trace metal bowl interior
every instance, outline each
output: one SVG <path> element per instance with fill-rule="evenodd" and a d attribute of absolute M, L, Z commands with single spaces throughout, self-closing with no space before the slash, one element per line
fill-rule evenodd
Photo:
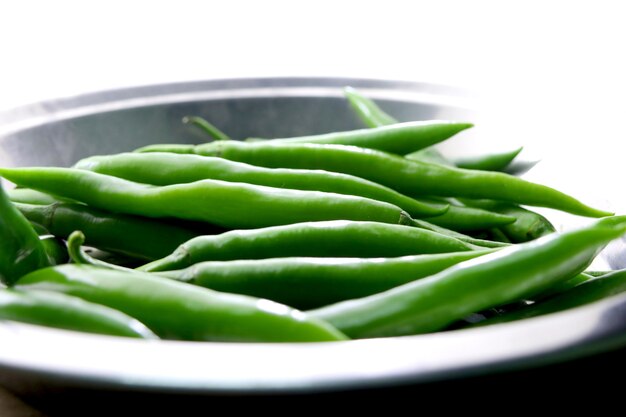
<path fill-rule="evenodd" d="M 5 371 L 53 384 L 74 384 L 121 389 L 214 393 L 309 392 L 391 384 L 410 381 L 429 381 L 560 361 L 622 345 L 626 342 L 626 297 L 618 296 L 575 310 L 511 324 L 417 336 L 318 344 L 236 344 L 162 341 L 148 342 L 75 333 L 0 321 L 0 365 Z M 378 80 L 330 78 L 268 78 L 256 79 L 219 80 L 160 85 L 104 92 L 30 105 L 0 114 L 0 165 L 5 166 L 48 165 L 67 166 L 88 155 L 127 151 L 152 143 L 167 142 L 198 143 L 204 140 L 202 134 L 181 124 L 184 115 L 203 115 L 234 138 L 257 137 L 281 137 L 353 129 L 361 126 L 343 99 L 341 88 L 347 85 L 354 86 L 378 101 L 401 120 L 444 119 L 478 120 L 482 115 L 474 108 L 471 94 L 452 88 L 421 83 Z M 451 146 L 464 147 L 468 139 L 481 143 L 469 130 L 451 141 Z M 40 346 L 47 346 L 45 355 L 41 354 Z"/>

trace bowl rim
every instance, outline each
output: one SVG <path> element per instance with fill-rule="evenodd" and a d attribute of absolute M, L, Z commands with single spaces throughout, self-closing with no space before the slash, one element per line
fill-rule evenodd
<path fill-rule="evenodd" d="M 68 384 L 137 390 L 204 393 L 250 393 L 311 392 L 381 386 L 409 382 L 426 382 L 558 362 L 623 345 L 626 341 L 626 294 L 564 312 L 518 322 L 487 327 L 414 336 L 341 342 L 297 344 L 240 344 L 204 342 L 146 341 L 85 334 L 0 320 L 0 368 L 36 375 L 41 378 Z M 159 104 L 221 98 L 283 96 L 303 97 L 318 96 L 341 96 L 341 88 L 350 85 L 377 99 L 395 99 L 473 109 L 475 93 L 454 87 L 413 81 L 335 77 L 262 77 L 201 80 L 107 90 L 31 104 L 0 112 L 0 137 L 38 125 L 99 112 Z"/>

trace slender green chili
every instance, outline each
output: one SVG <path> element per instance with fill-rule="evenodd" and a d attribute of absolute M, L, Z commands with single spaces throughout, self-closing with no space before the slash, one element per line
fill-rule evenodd
<path fill-rule="evenodd" d="M 53 263 L 46 253 L 45 248 L 38 235 L 25 217 L 13 205 L 0 185 L 0 282 L 9 285 L 14 284 L 21 276 L 34 270 L 48 266 Z"/>
<path fill-rule="evenodd" d="M 583 271 L 603 247 L 612 240 L 626 233 L 626 216 L 602 219 L 587 227 L 561 234 L 553 234 L 534 241 L 509 247 L 473 260 L 463 262 L 430 277 L 397 287 L 391 290 L 364 298 L 339 303 L 311 311 L 312 315 L 327 321 L 352 338 L 391 336 L 431 332 L 438 330 L 472 313 L 525 298 L 529 298 Z"/>
<path fill-rule="evenodd" d="M 306 143 L 351 145 L 393 153 L 401 155 L 433 145 L 449 138 L 459 132 L 474 126 L 470 123 L 433 120 L 429 121 L 408 122 L 366 129 L 362 129 L 343 132 L 337 132 L 319 135 L 288 138 L 273 139 L 272 142 L 281 143 Z"/>
<path fill-rule="evenodd" d="M 187 116 L 182 119 L 183 124 L 191 124 L 200 128 L 204 132 L 210 136 L 214 140 L 230 140 L 229 136 L 227 135 L 212 124 L 206 120 L 200 117 L 194 116 Z"/>
<path fill-rule="evenodd" d="M 74 199 L 100 209 L 129 214 L 158 218 L 176 218 L 187 220 L 202 221 L 228 228 L 254 228 L 308 221 L 332 220 L 336 219 L 374 221 L 395 224 L 411 224 L 412 218 L 398 207 L 387 203 L 360 197 L 321 192 L 293 190 L 214 180 L 206 180 L 190 183 L 159 187 L 136 183 L 114 177 L 83 170 L 67 168 L 2 168 L 0 174 L 11 181 L 28 187 Z M 215 142 L 225 143 L 234 141 Z"/>
<path fill-rule="evenodd" d="M 553 225 L 543 216 L 533 211 L 528 210 L 512 204 L 490 200 L 479 200 L 461 199 L 463 203 L 469 206 L 515 217 L 516 222 L 499 226 L 500 230 L 512 241 L 516 243 L 526 242 L 546 235 L 556 231 Z"/>
<path fill-rule="evenodd" d="M 156 274 L 219 291 L 241 294 L 265 298 L 301 309 L 311 309 L 350 299 L 363 297 L 378 293 L 436 273 L 457 263 L 491 253 L 494 249 L 428 255 L 418 255 L 395 258 L 287 258 L 202 262 L 181 270 L 160 272 Z"/>
<path fill-rule="evenodd" d="M 91 265 L 111 269 L 125 271 L 133 271 L 132 269 L 128 268 L 92 257 L 84 251 L 82 246 L 85 242 L 85 236 L 83 232 L 79 230 L 75 230 L 69 236 L 67 242 L 67 251 L 73 263 L 80 264 Z"/>
<path fill-rule="evenodd" d="M 549 187 L 524 180 L 504 173 L 468 170 L 415 161 L 378 151 L 350 146 L 338 145 L 303 144 L 277 144 L 272 141 L 251 143 L 244 143 L 236 141 L 221 141 L 191 147 L 188 152 L 228 159 L 268 167 L 282 167 L 306 169 L 321 169 L 358 176 L 373 181 L 409 195 L 431 195 L 455 197 L 482 198 L 494 199 L 529 205 L 548 207 L 584 216 L 599 217 L 610 215 L 611 213 L 589 207 L 574 198 Z M 163 147 L 157 146 L 141 148 L 140 152 L 162 151 Z"/>
<path fill-rule="evenodd" d="M 27 188 L 15 188 L 17 189 L 8 190 L 7 194 L 10 200 L 14 203 L 19 203 L 37 205 L 48 205 L 57 203 L 62 202 L 70 202 L 59 197 L 57 197 L 38 191 Z"/>
<path fill-rule="evenodd" d="M 603 299 L 622 293 L 626 291 L 626 270 L 620 270 L 598 277 L 594 277 L 573 287 L 568 291 L 564 292 L 546 300 L 532 304 L 524 308 L 491 318 L 485 321 L 476 324 L 480 326 L 509 322 L 554 313 L 581 306 Z"/>
<path fill-rule="evenodd" d="M 361 95 L 358 91 L 351 87 L 346 87 L 344 90 L 344 94 L 353 109 L 359 118 L 363 121 L 365 125 L 371 128 L 379 127 L 398 123 L 398 121 L 385 112 L 375 103 L 370 99 Z"/>
<path fill-rule="evenodd" d="M 15 205 L 26 218 L 32 222 L 40 224 L 54 236 L 65 239 L 76 229 L 84 230 L 88 237 L 88 245 L 109 251 L 124 254 L 140 259 L 147 260 L 158 259 L 172 252 L 177 246 L 201 233 L 220 232 L 218 228 L 212 231 L 205 228 L 195 231 L 188 227 L 180 226 L 141 217 L 112 213 L 92 208 L 82 204 L 60 203 L 42 206 L 16 203 Z"/>
<path fill-rule="evenodd" d="M 491 228 L 510 224 L 516 221 L 516 217 L 477 208 L 464 206 L 453 199 L 449 201 L 442 199 L 430 198 L 422 198 L 421 201 L 437 203 L 450 203 L 448 210 L 444 213 L 433 217 L 427 217 L 422 220 L 424 220 L 441 227 L 454 230 L 458 232 L 465 232 L 480 231 Z"/>
<path fill-rule="evenodd" d="M 508 205 L 507 209 L 507 214 L 515 215 L 519 220 L 509 225 L 506 230 L 502 230 L 506 237 L 515 242 L 523 242 L 534 239 L 554 231 L 554 227 L 542 216 L 529 210 L 524 209 L 512 205 Z M 346 98 L 366 125 L 373 127 L 396 123 L 395 119 L 383 111 L 376 103 L 360 94 L 352 88 L 345 89 Z M 435 147 L 430 147 L 423 150 L 407 155 L 406 158 L 412 160 L 420 160 L 445 165 L 453 164 L 445 158 Z M 452 205 L 449 214 L 443 216 L 448 217 L 453 214 L 455 205 Z M 483 157 L 493 162 L 494 158 L 490 155 Z M 511 160 L 518 154 L 510 154 Z M 495 157 L 503 162 L 502 158 Z"/>
<path fill-rule="evenodd" d="M 170 255 L 139 268 L 145 271 L 159 271 L 185 268 L 199 262 L 302 256 L 315 257 L 358 257 L 362 258 L 381 257 L 394 257 L 408 255 L 467 251 L 480 248 L 451 237 L 419 228 L 373 222 L 340 221 L 312 222 L 302 223 L 248 230 L 235 230 L 218 235 L 197 237 L 181 245 Z"/>
<path fill-rule="evenodd" d="M 411 223 L 414 227 L 418 227 L 427 230 L 435 232 L 446 236 L 451 237 L 472 245 L 485 248 L 494 248 L 508 246 L 507 243 L 498 242 L 476 238 L 450 230 L 427 222 L 419 219 L 414 219 Z"/>
<path fill-rule="evenodd" d="M 460 168 L 490 171 L 503 171 L 519 154 L 523 150 L 523 146 L 511 151 L 481 155 L 469 157 L 457 158 L 452 161 L 453 164 Z"/>
<path fill-rule="evenodd" d="M 63 294 L 44 291 L 26 291 L 11 289 L 0 289 L 0 319 L 84 332 L 129 337 L 151 339 L 157 338 L 148 328 L 138 321 L 116 310 L 100 305 L 88 302 L 78 298 Z"/>
<path fill-rule="evenodd" d="M 215 157 L 206 157 L 195 155 L 182 155 L 171 153 L 125 153 L 116 155 L 91 157 L 78 162 L 74 167 L 146 184 L 161 185 L 168 185 L 186 183 L 207 179 L 246 183 L 281 188 L 328 192 L 365 197 L 394 204 L 407 211 L 411 216 L 420 217 L 437 215 L 445 212 L 449 205 L 444 202 L 425 203 L 405 196 L 384 186 L 354 176 L 317 170 L 272 169 L 259 167 Z"/>
<path fill-rule="evenodd" d="M 146 273 L 135 271 L 120 271 L 85 265 L 66 264 L 35 271 L 21 278 L 17 288 L 25 290 L 44 290 L 67 294 L 116 309 L 141 321 L 159 336 L 170 339 L 241 342 L 304 342 L 344 340 L 345 336 L 329 325 L 302 312 L 268 300 L 218 292 Z"/>
<path fill-rule="evenodd" d="M 62 240 L 52 235 L 45 235 L 40 237 L 40 239 L 51 265 L 58 265 L 66 263 L 69 259 L 67 249 L 65 245 Z"/>
<path fill-rule="evenodd" d="M 359 93 L 351 87 L 344 88 L 344 93 L 349 103 L 357 115 L 364 123 L 367 127 L 374 128 L 399 123 L 396 119 L 392 117 L 382 110 L 375 102 Z M 451 164 L 434 146 L 430 146 L 423 149 L 405 152 L 408 158 L 428 162 L 446 165 Z"/>
<path fill-rule="evenodd" d="M 60 239 L 53 235 L 43 226 L 37 223 L 31 222 L 31 225 L 33 229 L 39 236 L 41 242 L 47 255 L 51 265 L 57 265 L 65 263 L 69 260 L 68 252 L 64 242 Z"/>

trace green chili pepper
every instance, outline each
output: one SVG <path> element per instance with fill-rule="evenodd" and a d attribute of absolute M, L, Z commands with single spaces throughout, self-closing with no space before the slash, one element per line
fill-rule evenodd
<path fill-rule="evenodd" d="M 169 271 L 156 273 L 160 275 L 219 291 L 241 294 L 265 298 L 301 309 L 311 309 L 350 299 L 363 297 L 385 291 L 400 285 L 431 275 L 460 262 L 478 257 L 494 251 L 494 249 L 431 255 L 420 255 L 395 258 L 282 258 L 199 263 L 182 270 Z"/>
<path fill-rule="evenodd" d="M 490 200 L 479 200 L 461 199 L 462 203 L 473 207 L 480 208 L 494 212 L 515 217 L 517 220 L 513 223 L 499 226 L 502 232 L 512 241 L 516 243 L 527 242 L 552 233 L 556 231 L 553 225 L 544 217 L 537 213 L 512 204 Z"/>
<path fill-rule="evenodd" d="M 392 117 L 382 110 L 375 102 L 359 93 L 351 87 L 344 88 L 344 93 L 349 103 L 355 112 L 364 123 L 367 126 L 371 128 L 379 127 L 399 123 L 396 119 Z M 409 159 L 445 165 L 450 165 L 450 163 L 435 147 L 431 146 L 420 150 L 404 152 Z"/>
<path fill-rule="evenodd" d="M 305 342 L 342 340 L 346 337 L 329 325 L 304 313 L 271 301 L 246 296 L 222 293 L 137 271 L 120 271 L 85 265 L 68 264 L 38 270 L 21 278 L 17 289 L 35 289 L 58 292 L 74 296 L 121 311 L 141 321 L 161 337 L 170 339 L 242 342 Z"/>
<path fill-rule="evenodd" d="M 0 185 L 0 282 L 11 286 L 23 275 L 34 270 L 48 266 L 52 264 L 39 237 L 28 221 L 13 205 Z"/>
<path fill-rule="evenodd" d="M 454 238 L 430 231 L 412 227 L 372 222 L 334 221 L 301 223 L 250 230 L 235 230 L 218 235 L 197 237 L 181 245 L 170 255 L 139 268 L 145 271 L 159 271 L 185 268 L 199 262 L 302 256 L 315 257 L 392 257 L 419 254 L 467 251 L 479 248 Z"/>
<path fill-rule="evenodd" d="M 459 158 L 452 161 L 458 168 L 490 171 L 503 171 L 519 154 L 523 150 L 523 146 L 514 150 L 498 153 Z"/>
<path fill-rule="evenodd" d="M 85 236 L 81 230 L 75 230 L 69 236 L 67 242 L 67 251 L 73 263 L 80 264 L 91 265 L 110 269 L 126 271 L 133 271 L 133 269 L 111 263 L 92 257 L 83 250 L 82 246 L 85 242 Z"/>
<path fill-rule="evenodd" d="M 0 320 L 8 320 L 70 330 L 109 335 L 151 339 L 157 338 L 150 330 L 137 320 L 111 308 L 85 301 L 81 299 L 67 295 L 45 291 L 24 291 L 12 289 L 0 289 Z"/>
<path fill-rule="evenodd" d="M 219 291 L 241 294 L 264 298 L 301 309 L 319 307 L 343 300 L 371 295 L 440 271 L 457 263 L 493 252 L 496 249 L 484 249 L 479 251 L 469 251 L 430 255 L 418 255 L 395 258 L 320 258 L 304 257 L 202 262 L 180 270 L 156 272 L 158 275 Z M 93 258 L 82 249 L 85 238 L 82 232 L 74 231 L 68 239 L 68 251 L 73 263 L 100 266 L 110 269 L 128 271 L 129 269 Z"/>
<path fill-rule="evenodd" d="M 431 163 L 446 166 L 454 166 L 439 150 L 434 147 L 429 147 L 406 155 L 404 156 L 407 160 L 423 162 L 427 163 Z"/>
<path fill-rule="evenodd" d="M 593 279 L 593 276 L 587 273 L 588 272 L 583 272 L 573 277 L 566 281 L 560 282 L 544 291 L 541 293 L 534 296 L 532 301 L 540 301 L 571 290 L 573 288 L 587 281 Z"/>
<path fill-rule="evenodd" d="M 68 252 L 64 242 L 53 235 L 45 228 L 39 224 L 31 222 L 31 225 L 33 229 L 39 236 L 41 242 L 47 255 L 51 265 L 56 265 L 66 263 L 69 259 Z"/>
<path fill-rule="evenodd" d="M 453 199 L 449 202 L 443 199 L 431 198 L 423 198 L 422 201 L 442 204 L 449 203 L 450 205 L 446 212 L 437 216 L 424 218 L 428 222 L 442 227 L 460 232 L 480 231 L 491 228 L 510 224 L 516 221 L 516 217 L 477 208 L 464 206 Z"/>
<path fill-rule="evenodd" d="M 626 291 L 626 270 L 619 270 L 599 277 L 595 277 L 588 280 L 577 285 L 571 289 L 556 296 L 528 306 L 524 308 L 491 318 L 485 321 L 476 324 L 480 326 L 509 322 L 554 313 L 581 306 L 622 293 Z"/>
<path fill-rule="evenodd" d="M 308 169 L 321 169 L 358 176 L 373 181 L 409 195 L 432 195 L 441 196 L 495 199 L 529 205 L 548 207 L 584 216 L 600 217 L 612 214 L 589 207 L 572 197 L 546 186 L 529 182 L 505 173 L 468 170 L 408 160 L 404 158 L 378 151 L 342 145 L 296 144 L 277 144 L 273 141 L 252 143 L 244 143 L 236 141 L 221 141 L 195 146 L 191 145 L 191 152 L 209 156 L 219 156 L 223 158 L 268 167 L 282 167 Z M 162 149 L 158 146 L 142 148 L 138 151 L 144 152 Z"/>
<path fill-rule="evenodd" d="M 502 231 L 506 236 L 513 241 L 519 243 L 534 239 L 554 231 L 554 227 L 542 216 L 529 210 L 524 209 L 512 205 L 508 205 L 507 214 L 511 214 L 517 217 L 518 221 L 508 225 L 507 229 Z M 361 95 L 355 89 L 347 88 L 345 92 L 346 97 L 359 116 L 368 126 L 373 127 L 396 123 L 395 119 L 386 113 L 371 100 Z M 443 165 L 452 165 L 435 147 L 430 147 L 405 156 L 408 159 L 435 163 Z M 455 211 L 455 205 L 454 203 L 444 217 L 449 217 L 453 215 Z M 485 159 L 493 161 L 492 156 L 486 156 Z M 511 160 L 517 155 L 509 154 Z M 459 230 L 457 226 L 454 230 Z"/>
<path fill-rule="evenodd" d="M 364 298 L 339 303 L 309 312 L 314 316 L 327 321 L 351 337 L 356 338 L 390 336 L 423 333 L 439 330 L 472 313 L 525 298 L 529 298 L 583 271 L 603 247 L 612 240 L 626 233 L 626 216 L 602 219 L 587 227 L 558 235 L 553 234 L 534 241 L 504 248 L 495 253 L 461 263 L 430 277 L 397 287 L 391 290 Z"/>
<path fill-rule="evenodd" d="M 194 231 L 188 228 L 140 217 L 112 213 L 99 210 L 81 204 L 63 203 L 42 206 L 16 203 L 15 205 L 29 221 L 40 224 L 56 237 L 66 238 L 76 229 L 83 230 L 89 237 L 88 244 L 95 247 L 109 251 L 124 254 L 144 260 L 152 260 L 160 258 L 170 253 L 180 244 L 198 235 L 200 231 Z M 216 228 L 214 232 L 221 231 Z M 204 229 L 205 233 L 211 231 Z"/>
<path fill-rule="evenodd" d="M 89 157 L 78 162 L 74 167 L 113 176 L 137 182 L 158 185 L 168 185 L 178 183 L 186 183 L 206 179 L 215 179 L 234 182 L 240 182 L 284 188 L 330 192 L 361 196 L 391 203 L 401 207 L 414 217 L 432 216 L 427 221 L 444 227 L 459 231 L 468 231 L 494 227 L 515 222 L 515 217 L 474 208 L 459 206 L 449 206 L 445 200 L 427 199 L 422 201 L 407 197 L 388 188 L 360 178 L 343 174 L 314 170 L 274 169 L 258 167 L 221 158 L 165 153 L 126 153 L 117 155 Z M 452 208 L 448 213 L 447 207 Z"/>
<path fill-rule="evenodd" d="M 426 199 L 427 203 L 404 196 L 388 188 L 357 177 L 336 173 L 313 170 L 269 169 L 218 158 L 193 155 L 180 155 L 168 153 L 151 153 L 145 154 L 127 153 L 118 155 L 90 157 L 78 162 L 75 167 L 143 183 L 158 185 L 167 185 L 177 183 L 185 183 L 209 178 L 235 182 L 241 182 L 285 188 L 323 191 L 362 196 L 394 204 L 404 209 L 413 217 L 440 214 L 435 217 L 429 218 L 429 222 L 458 231 L 477 230 L 511 223 L 515 221 L 514 217 L 479 209 L 460 206 L 451 206 L 452 211 L 448 213 L 445 208 L 449 206 L 444 200 Z"/>
<path fill-rule="evenodd" d="M 363 121 L 365 125 L 371 128 L 379 127 L 399 123 L 396 119 L 392 117 L 385 112 L 373 101 L 357 92 L 358 91 L 351 87 L 346 87 L 344 90 L 344 94 L 353 109 L 359 118 Z"/>
<path fill-rule="evenodd" d="M 318 135 L 291 138 L 273 139 L 272 142 L 283 143 L 305 143 L 350 145 L 403 155 L 433 145 L 449 138 L 459 132 L 473 126 L 471 123 L 433 120 L 426 121 L 399 123 L 379 127 Z"/>
<path fill-rule="evenodd" d="M 231 161 L 221 158 L 192 155 L 180 155 L 172 153 L 126 153 L 117 155 L 90 157 L 78 162 L 74 167 L 146 184 L 167 185 L 186 183 L 207 179 L 246 183 L 281 188 L 328 192 L 365 197 L 394 204 L 405 210 L 412 216 L 421 217 L 445 213 L 449 205 L 445 203 L 426 203 L 407 197 L 388 188 L 360 178 L 343 174 L 314 170 L 270 169 Z"/>
<path fill-rule="evenodd" d="M 47 255 L 51 265 L 57 265 L 66 263 L 69 259 L 67 249 L 65 245 L 61 240 L 54 236 L 47 234 L 49 235 L 40 236 L 40 240 L 42 244 Z"/>
<path fill-rule="evenodd" d="M 506 243 L 512 243 L 510 239 L 501 230 L 497 228 L 492 228 L 486 231 L 490 234 L 490 240 Z"/>
<path fill-rule="evenodd" d="M 413 219 L 411 223 L 413 226 L 438 233 L 470 244 L 476 246 L 486 248 L 494 248 L 508 246 L 508 244 L 506 243 L 492 241 L 476 238 L 450 230 L 418 219 Z"/>
<path fill-rule="evenodd" d="M 70 202 L 67 200 L 34 190 L 27 188 L 15 188 L 17 189 L 8 190 L 7 194 L 10 200 L 14 203 L 19 203 L 37 205 L 48 205 L 57 203 L 62 202 Z"/>
<path fill-rule="evenodd" d="M 196 126 L 203 130 L 207 134 L 214 140 L 231 140 L 228 136 L 212 124 L 206 120 L 200 117 L 192 116 L 187 116 L 182 119 L 183 124 L 191 124 Z"/>
<path fill-rule="evenodd" d="M 159 218 L 175 218 L 202 221 L 228 228 L 253 228 L 310 221 L 333 220 L 337 219 L 375 221 L 394 224 L 409 224 L 413 221 L 408 214 L 396 206 L 387 203 L 360 197 L 320 192 L 283 189 L 240 183 L 234 183 L 215 180 L 205 180 L 192 183 L 158 187 L 136 183 L 114 177 L 83 170 L 67 168 L 2 168 L 0 174 L 14 183 L 80 201 L 94 207 L 110 211 Z M 215 142 L 225 143 L 234 141 Z"/>

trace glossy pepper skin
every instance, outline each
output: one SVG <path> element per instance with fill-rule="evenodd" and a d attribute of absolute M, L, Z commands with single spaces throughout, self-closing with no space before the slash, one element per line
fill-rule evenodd
<path fill-rule="evenodd" d="M 43 291 L 24 291 L 12 289 L 0 289 L 0 320 L 8 320 L 51 327 L 84 332 L 127 337 L 150 339 L 157 339 L 154 333 L 138 321 L 116 310 L 100 305 L 88 302 L 81 299 L 63 294 Z"/>
<path fill-rule="evenodd" d="M 425 203 L 403 195 L 387 187 L 354 176 L 318 170 L 270 169 L 232 161 L 221 158 L 192 155 L 182 155 L 171 153 L 125 153 L 116 155 L 91 157 L 79 161 L 74 167 L 121 178 L 136 182 L 161 186 L 193 182 L 208 179 L 246 183 L 281 188 L 328 192 L 340 194 L 360 196 L 390 203 L 402 208 L 414 217 L 432 216 L 444 213 L 449 205 L 444 202 Z"/>
<path fill-rule="evenodd" d="M 619 270 L 598 277 L 594 277 L 573 287 L 569 290 L 553 297 L 517 310 L 503 314 L 479 323 L 479 326 L 510 322 L 558 312 L 581 306 L 622 293 L 626 291 L 626 270 Z"/>
<path fill-rule="evenodd" d="M 371 222 L 339 221 L 309 222 L 249 230 L 234 230 L 218 235 L 197 237 L 181 245 L 172 254 L 143 266 L 138 269 L 150 272 L 185 268 L 200 262 L 301 256 L 314 257 L 394 257 L 407 255 L 467 251 L 478 249 L 478 247 L 438 233 L 407 226 Z"/>
<path fill-rule="evenodd" d="M 362 95 L 355 89 L 351 87 L 344 87 L 344 94 L 350 105 L 356 114 L 367 127 L 374 128 L 398 123 L 398 120 L 397 120 L 385 112 L 372 100 Z"/>
<path fill-rule="evenodd" d="M 270 299 L 300 309 L 311 309 L 350 299 L 363 297 L 378 293 L 439 272 L 455 264 L 493 252 L 489 250 L 459 252 L 443 254 L 410 256 L 394 258 L 281 258 L 198 263 L 183 270 L 160 272 L 156 274 L 219 291 L 241 294 Z"/>
<path fill-rule="evenodd" d="M 82 204 L 64 203 L 57 202 L 50 205 L 35 205 L 16 203 L 14 204 L 29 221 L 42 225 L 48 232 L 57 237 L 65 239 L 75 230 L 83 230 L 88 237 L 88 245 L 112 252 L 125 254 L 141 260 L 151 260 L 158 259 L 170 253 L 179 245 L 203 233 L 221 232 L 222 229 L 209 230 L 205 229 L 195 231 L 190 228 L 157 221 L 148 218 L 114 213 L 92 208 Z"/>
<path fill-rule="evenodd" d="M 221 141 L 191 147 L 189 152 L 210 156 L 217 156 L 227 159 L 271 168 L 282 167 L 301 169 L 320 169 L 348 174 L 364 178 L 412 196 L 429 195 L 449 197 L 486 198 L 557 209 L 574 214 L 591 217 L 600 217 L 612 214 L 590 207 L 572 197 L 546 186 L 529 182 L 505 173 L 468 170 L 417 161 L 411 161 L 402 157 L 374 150 L 342 145 L 298 144 L 279 144 L 272 141 L 248 143 L 233 141 Z M 162 147 L 158 145 L 138 149 L 139 152 L 161 151 Z"/>
<path fill-rule="evenodd" d="M 521 147 L 510 151 L 474 156 L 470 157 L 458 158 L 452 161 L 458 168 L 490 171 L 504 171 L 519 154 L 524 149 Z"/>
<path fill-rule="evenodd" d="M 484 248 L 496 248 L 510 245 L 507 243 L 499 242 L 490 240 L 472 237 L 452 230 L 444 228 L 420 219 L 414 219 L 411 223 L 413 226 L 438 233 L 446 236 L 451 237 L 472 245 Z"/>
<path fill-rule="evenodd" d="M 354 176 L 318 170 L 302 170 L 258 167 L 221 158 L 158 152 L 153 153 L 126 153 L 117 155 L 89 157 L 78 162 L 74 167 L 142 183 L 157 185 L 166 185 L 191 182 L 206 179 L 215 179 L 234 182 L 243 182 L 274 187 L 329 192 L 365 197 L 387 202 L 401 207 L 413 217 L 427 217 L 430 222 L 457 231 L 466 231 L 477 230 L 509 224 L 515 221 L 515 217 L 476 208 L 449 205 L 446 201 L 433 199 L 421 200 L 408 197 L 386 187 Z"/>
<path fill-rule="evenodd" d="M 362 95 L 352 87 L 345 87 L 344 94 L 353 110 L 365 125 L 372 128 L 394 124 L 399 122 L 397 120 L 385 112 L 372 100 Z M 452 165 L 435 147 L 431 146 L 420 150 L 415 151 L 405 152 L 407 158 L 410 159 L 445 165 Z"/>
<path fill-rule="evenodd" d="M 63 293 L 118 310 L 141 321 L 162 338 L 199 341 L 255 342 L 310 342 L 344 340 L 345 336 L 326 323 L 286 306 L 267 300 L 238 295 L 222 293 L 137 271 L 120 271 L 85 265 L 68 264 L 38 270 L 22 277 L 17 288 L 25 290 L 43 290 Z"/>
<path fill-rule="evenodd" d="M 535 212 L 523 208 L 513 204 L 490 200 L 477 200 L 461 199 L 463 203 L 469 206 L 483 209 L 498 213 L 515 217 L 516 222 L 499 226 L 499 228 L 513 243 L 523 243 L 555 232 L 556 230 L 552 224 L 543 216 Z"/>
<path fill-rule="evenodd" d="M 65 243 L 60 239 L 51 234 L 47 229 L 37 223 L 30 222 L 33 229 L 39 236 L 41 242 L 47 255 L 51 265 L 57 265 L 65 263 L 69 260 L 68 252 Z"/>
<path fill-rule="evenodd" d="M 525 242 L 547 234 L 555 230 L 548 220 L 536 213 L 511 204 L 504 204 L 504 213 L 514 215 L 518 220 L 508 225 L 506 231 L 499 230 L 509 239 L 517 243 Z M 396 123 L 395 119 L 386 113 L 374 102 L 351 88 L 347 88 L 344 93 L 349 102 L 361 119 L 368 126 L 373 127 Z M 445 165 L 453 165 L 436 148 L 430 147 L 405 156 L 408 159 L 435 163 Z M 496 168 L 494 162 L 504 164 L 509 157 L 511 162 L 518 154 L 514 152 L 507 155 L 503 154 L 499 156 L 487 155 L 482 158 L 476 157 L 473 167 L 466 164 L 465 168 Z M 443 217 L 451 217 L 455 212 L 455 203 Z M 492 203 L 496 205 L 502 205 L 501 201 Z M 444 223 L 440 226 L 448 227 Z M 487 161 L 489 166 L 485 165 Z"/>
<path fill-rule="evenodd" d="M 464 130 L 474 126 L 470 123 L 435 120 L 421 121 L 401 123 L 397 123 L 365 129 L 354 130 L 345 132 L 337 132 L 319 135 L 289 138 L 271 139 L 279 143 L 305 143 L 350 145 L 402 155 L 422 149 L 443 141 Z"/>
<path fill-rule="evenodd" d="M 314 316 L 327 321 L 352 338 L 395 336 L 432 332 L 443 328 L 472 313 L 533 296 L 583 271 L 603 247 L 612 240 L 626 233 L 626 217 L 602 219 L 587 227 L 558 235 L 553 234 L 534 241 L 504 248 L 492 254 L 458 264 L 435 275 L 369 297 L 348 301 L 311 311 Z"/>
<path fill-rule="evenodd" d="M 16 282 L 20 277 L 34 270 L 48 266 L 52 264 L 38 235 L 25 217 L 15 208 L 2 188 L 0 186 L 0 282 L 10 286 Z"/>
<path fill-rule="evenodd" d="M 52 235 L 48 234 L 49 235 L 40 236 L 40 239 L 46 253 L 50 261 L 50 265 L 58 265 L 66 263 L 69 259 L 67 249 L 65 245 L 62 240 Z"/>
<path fill-rule="evenodd" d="M 35 205 L 48 205 L 57 203 L 62 202 L 70 202 L 68 201 L 64 201 L 60 198 L 42 192 L 27 188 L 15 188 L 17 189 L 8 190 L 7 194 L 10 200 L 14 203 L 19 203 Z"/>
<path fill-rule="evenodd" d="M 67 168 L 2 168 L 0 174 L 11 181 L 27 187 L 77 200 L 99 209 L 154 218 L 176 218 L 186 220 L 201 221 L 227 228 L 236 229 L 255 228 L 308 221 L 317 221 L 341 219 L 348 220 L 375 221 L 394 224 L 408 224 L 412 220 L 409 215 L 398 207 L 387 203 L 361 197 L 322 192 L 293 190 L 214 180 L 209 180 L 159 187 L 136 183 L 118 178 L 83 170 Z"/>
<path fill-rule="evenodd" d="M 210 136 L 214 140 L 230 140 L 230 137 L 220 130 L 215 126 L 211 123 L 204 119 L 200 117 L 194 116 L 186 116 L 181 120 L 185 124 L 190 124 L 195 126 L 201 129 L 205 133 Z"/>
<path fill-rule="evenodd" d="M 477 208 L 465 206 L 453 200 L 449 202 L 444 199 L 438 199 L 431 197 L 422 199 L 422 201 L 428 202 L 451 203 L 448 209 L 445 213 L 431 217 L 425 217 L 424 220 L 435 225 L 460 232 L 482 231 L 483 230 L 510 224 L 518 220 L 513 216 L 494 212 Z"/>

